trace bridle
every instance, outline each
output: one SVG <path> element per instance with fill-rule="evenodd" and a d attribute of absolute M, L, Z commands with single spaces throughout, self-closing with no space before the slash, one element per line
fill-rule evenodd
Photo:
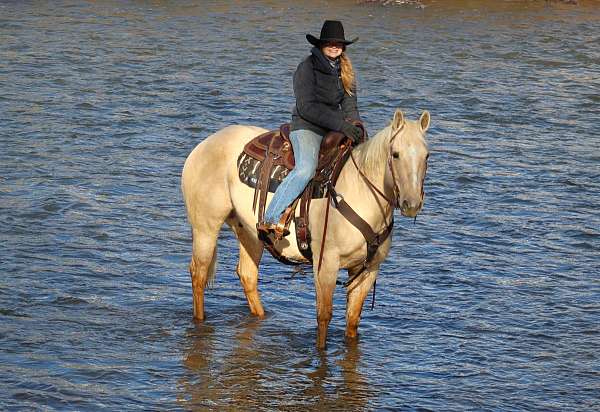
<path fill-rule="evenodd" d="M 393 157 L 393 142 L 404 129 L 405 123 L 396 131 L 390 131 L 389 152 L 387 163 L 393 180 L 393 196 L 391 199 L 368 178 L 358 165 L 352 151 L 350 157 L 359 174 L 363 179 L 369 188 L 385 200 L 392 209 L 391 219 L 388 223 L 388 218 L 382 209 L 382 213 L 387 227 L 381 232 L 376 234 L 365 221 L 352 210 L 345 202 L 342 196 L 338 194 L 331 187 L 333 204 L 345 217 L 351 223 L 361 231 L 367 243 L 367 256 L 363 262 L 362 267 L 345 282 L 343 286 L 348 287 L 353 284 L 356 279 L 365 272 L 376 253 L 379 247 L 391 234 L 394 222 L 393 215 L 393 209 L 400 207 L 399 201 L 400 191 L 396 180 L 396 176 L 392 162 Z M 421 201 L 424 196 L 423 180 L 422 180 L 421 195 Z M 372 305 L 374 304 L 375 288 L 374 284 Z"/>
<path fill-rule="evenodd" d="M 382 231 L 378 233 L 374 232 L 370 225 L 355 212 L 346 202 L 342 196 L 336 192 L 332 185 L 329 189 L 329 194 L 330 200 L 327 207 L 324 233 L 326 233 L 328 212 L 328 208 L 331 203 L 346 219 L 360 231 L 365 239 L 367 248 L 367 254 L 360 268 L 343 285 L 348 288 L 355 280 L 366 271 L 379 248 L 391 234 L 394 222 L 393 215 L 393 209 L 398 205 L 399 189 L 396 183 L 391 159 L 393 155 L 392 147 L 392 143 L 404 128 L 404 124 L 391 135 L 390 142 L 390 148 L 388 158 L 388 163 L 394 182 L 394 197 L 391 199 L 370 180 L 360 168 L 357 163 L 351 150 L 350 155 L 351 159 L 359 174 L 364 180 L 369 188 L 386 200 L 388 205 L 392 208 L 391 218 L 389 222 L 385 213 L 382 209 L 382 212 L 386 226 Z M 318 271 L 320 271 L 324 242 L 323 240 L 321 250 L 321 254 L 319 262 Z"/>
<path fill-rule="evenodd" d="M 351 153 L 351 159 L 360 176 L 363 178 L 368 187 L 374 191 L 386 201 L 388 205 L 394 209 L 400 207 L 399 202 L 400 190 L 397 184 L 396 177 L 392 163 L 393 155 L 393 143 L 396 138 L 403 130 L 405 124 L 403 123 L 401 127 L 394 132 L 390 131 L 389 152 L 387 163 L 392 177 L 393 185 L 393 198 L 391 199 L 383 193 L 384 192 L 375 186 L 360 168 L 357 163 L 352 152 Z"/>
<path fill-rule="evenodd" d="M 392 176 L 394 196 L 394 202 L 393 207 L 396 208 L 400 207 L 400 203 L 399 198 L 400 194 L 400 190 L 397 184 L 396 178 L 392 162 L 393 155 L 392 144 L 395 139 L 400 133 L 404 129 L 405 123 L 403 123 L 401 127 L 391 136 L 390 141 L 390 152 L 388 158 L 388 166 Z M 389 200 L 387 201 L 392 203 Z"/>

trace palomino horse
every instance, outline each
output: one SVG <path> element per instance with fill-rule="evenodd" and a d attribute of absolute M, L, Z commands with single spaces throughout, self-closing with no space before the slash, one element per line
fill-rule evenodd
<path fill-rule="evenodd" d="M 257 289 L 259 264 L 263 251 L 263 245 L 256 232 L 257 219 L 252 207 L 254 190 L 241 182 L 238 176 L 237 160 L 246 142 L 267 130 L 250 126 L 229 126 L 208 137 L 194 148 L 186 160 L 182 173 L 182 189 L 193 238 L 190 272 L 192 282 L 194 318 L 204 320 L 204 291 L 215 271 L 217 237 L 223 223 L 227 223 L 239 240 L 239 259 L 237 271 L 252 314 L 262 317 L 264 312 Z M 398 207 L 404 216 L 415 217 L 423 206 L 424 194 L 423 185 L 427 167 L 428 149 L 424 137 L 430 123 L 430 114 L 425 110 L 418 121 L 405 120 L 403 113 L 397 109 L 391 123 L 372 138 L 353 149 L 353 161 L 346 161 L 335 187 L 336 191 L 370 226 L 376 234 L 386 230 L 392 220 L 394 208 Z M 311 247 L 314 252 L 313 265 L 318 325 L 317 347 L 325 347 L 327 330 L 332 314 L 332 302 L 339 269 L 347 269 L 350 275 L 363 271 L 352 283 L 347 292 L 346 336 L 355 339 L 364 300 L 375 281 L 381 263 L 389 252 L 392 237 L 387 237 L 365 269 L 366 241 L 362 234 L 334 207 L 329 208 L 328 226 L 324 231 L 324 220 L 328 202 L 326 198 L 312 200 L 310 212 Z M 275 245 L 282 255 L 293 260 L 306 262 L 299 250 L 294 234 L 293 222 L 289 235 Z"/>

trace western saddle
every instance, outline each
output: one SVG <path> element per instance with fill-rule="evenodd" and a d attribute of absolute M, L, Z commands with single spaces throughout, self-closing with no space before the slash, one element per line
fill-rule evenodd
<path fill-rule="evenodd" d="M 238 159 L 238 172 L 241 181 L 251 187 L 255 188 L 253 203 L 253 212 L 258 214 L 257 228 L 259 237 L 273 256 L 285 264 L 297 265 L 302 262 L 292 261 L 281 255 L 274 247 L 274 241 L 263 228 L 267 193 L 275 190 L 295 165 L 293 150 L 289 138 L 290 124 L 283 124 L 279 129 L 267 132 L 258 136 L 246 144 Z M 289 234 L 288 229 L 293 218 L 295 222 L 297 243 L 302 254 L 308 261 L 312 261 L 311 239 L 309 228 L 309 211 L 311 199 L 329 197 L 338 178 L 342 168 L 349 157 L 352 149 L 352 142 L 343 133 L 332 131 L 325 136 L 321 144 L 316 173 L 303 192 L 285 211 L 274 233 L 274 239 L 279 240 Z M 360 122 L 354 123 L 363 130 L 362 142 L 366 137 L 366 131 Z M 297 216 L 295 216 L 298 204 L 300 208 Z"/>

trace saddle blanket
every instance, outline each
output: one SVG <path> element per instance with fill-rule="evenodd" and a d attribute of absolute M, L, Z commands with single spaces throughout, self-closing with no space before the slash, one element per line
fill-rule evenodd
<path fill-rule="evenodd" d="M 238 158 L 237 164 L 238 168 L 238 174 L 241 182 L 252 188 L 256 188 L 261 171 L 261 167 L 263 162 L 255 159 L 244 152 L 242 152 Z M 291 172 L 284 165 L 275 165 L 272 169 L 269 178 L 268 192 L 274 193 L 277 188 L 282 182 L 284 178 Z M 326 187 L 319 185 L 313 185 L 315 186 L 313 191 L 312 198 L 320 198 L 325 197 L 326 191 Z"/>

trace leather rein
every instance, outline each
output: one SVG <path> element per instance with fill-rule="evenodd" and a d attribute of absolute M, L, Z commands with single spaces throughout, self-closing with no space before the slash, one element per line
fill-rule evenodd
<path fill-rule="evenodd" d="M 391 219 L 384 230 L 376 234 L 369 224 L 363 219 L 348 205 L 340 194 L 336 192 L 332 184 L 329 188 L 330 199 L 333 206 L 354 226 L 360 231 L 365 239 L 367 246 L 367 254 L 360 267 L 360 270 L 352 275 L 343 285 L 347 287 L 351 286 L 357 278 L 365 272 L 376 254 L 380 246 L 392 233 L 394 221 L 393 216 L 393 209 L 398 207 L 400 190 L 396 182 L 395 174 L 392 163 L 393 154 L 392 149 L 392 143 L 404 128 L 404 123 L 391 137 L 389 142 L 390 148 L 388 158 L 388 166 L 391 173 L 394 186 L 394 195 L 392 199 L 387 196 L 373 183 L 370 180 L 359 167 L 352 152 L 350 154 L 351 159 L 359 174 L 363 179 L 369 188 L 385 200 L 388 205 L 392 207 L 392 214 Z M 321 262 L 325 240 L 329 203 L 327 208 L 324 232 L 318 270 L 320 270 Z M 384 221 L 387 222 L 387 218 L 382 210 Z M 375 287 L 374 283 L 373 300 L 374 305 Z"/>

